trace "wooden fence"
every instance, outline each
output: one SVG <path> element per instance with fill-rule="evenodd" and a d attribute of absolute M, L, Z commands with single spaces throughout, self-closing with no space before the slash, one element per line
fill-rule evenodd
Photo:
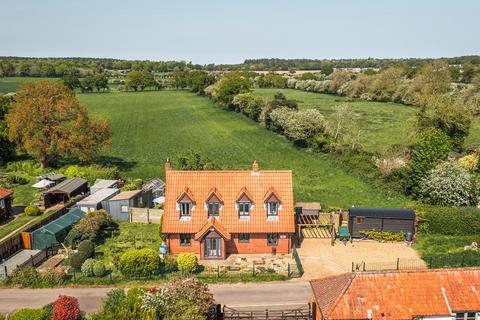
<path fill-rule="evenodd" d="M 150 223 L 159 224 L 162 216 L 163 214 L 163 210 L 161 209 L 139 208 L 130 208 L 129 213 L 130 217 L 129 221 L 131 222 L 142 223 Z"/>

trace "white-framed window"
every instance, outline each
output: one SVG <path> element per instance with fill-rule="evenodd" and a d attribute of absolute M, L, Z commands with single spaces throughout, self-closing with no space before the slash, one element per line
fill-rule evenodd
<path fill-rule="evenodd" d="M 217 217 L 219 216 L 220 204 L 217 202 L 209 202 L 208 204 L 207 202 L 208 218 L 212 217 Z"/>
<path fill-rule="evenodd" d="M 279 204 L 278 202 L 268 202 L 266 203 L 267 211 L 268 216 L 274 217 L 278 216 Z"/>
<path fill-rule="evenodd" d="M 121 212 L 124 213 L 128 213 L 129 209 L 129 206 L 125 205 L 122 205 L 121 208 Z"/>
<path fill-rule="evenodd" d="M 189 234 L 180 234 L 180 246 L 191 246 L 191 235 Z"/>
<path fill-rule="evenodd" d="M 267 245 L 270 246 L 277 246 L 278 244 L 278 234 L 276 233 L 271 233 L 267 234 Z"/>
<path fill-rule="evenodd" d="M 475 320 L 479 319 L 476 312 L 466 312 L 464 313 L 456 313 L 455 318 L 457 320 Z"/>
<path fill-rule="evenodd" d="M 189 217 L 191 214 L 191 203 L 185 202 L 181 203 L 180 204 L 180 212 L 182 217 Z"/>
<path fill-rule="evenodd" d="M 240 218 L 244 217 L 248 217 L 250 216 L 250 212 L 251 204 L 250 202 L 239 202 L 238 205 L 239 216 Z"/>

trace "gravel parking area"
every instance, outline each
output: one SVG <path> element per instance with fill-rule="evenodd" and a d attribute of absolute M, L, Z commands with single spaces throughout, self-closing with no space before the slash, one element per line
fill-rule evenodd
<path fill-rule="evenodd" d="M 338 241 L 332 247 L 330 239 L 304 239 L 301 246 L 298 251 L 304 270 L 304 274 L 302 279 L 313 279 L 333 275 L 340 274 L 352 271 L 352 263 L 357 264 L 365 263 L 367 268 L 384 269 L 395 269 L 397 262 L 397 258 L 400 258 L 400 268 L 410 268 L 417 269 L 426 267 L 423 261 L 415 250 L 405 243 L 381 243 L 369 240 L 361 240 L 349 242 L 345 245 Z"/>

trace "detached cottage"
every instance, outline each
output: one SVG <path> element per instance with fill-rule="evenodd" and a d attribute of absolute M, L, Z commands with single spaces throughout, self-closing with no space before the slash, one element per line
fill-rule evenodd
<path fill-rule="evenodd" d="M 201 259 L 224 259 L 229 254 L 290 253 L 293 235 L 295 231 L 292 183 L 292 171 L 259 170 L 258 165 L 255 161 L 251 171 L 172 171 L 168 160 L 165 166 L 166 174 L 166 192 L 162 232 L 167 236 L 167 244 L 171 254 L 190 252 L 200 255 Z"/>

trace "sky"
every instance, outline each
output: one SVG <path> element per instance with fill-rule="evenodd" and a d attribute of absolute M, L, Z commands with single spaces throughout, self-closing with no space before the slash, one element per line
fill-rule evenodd
<path fill-rule="evenodd" d="M 245 0 L 135 0 L 0 0 L 0 56 L 61 57 L 90 57 L 161 60 L 182 60 L 200 64 L 240 63 L 249 58 L 354 58 L 443 57 L 476 54 L 480 54 L 480 0 L 474 0 Z"/>

